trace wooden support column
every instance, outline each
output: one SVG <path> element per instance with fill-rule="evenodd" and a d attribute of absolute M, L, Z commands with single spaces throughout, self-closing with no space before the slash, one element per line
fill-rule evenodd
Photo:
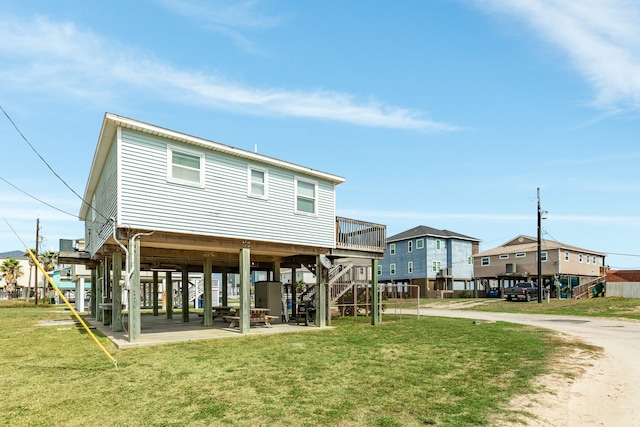
<path fill-rule="evenodd" d="M 242 248 L 240 251 L 239 267 L 240 271 L 240 313 L 239 329 L 240 333 L 245 334 L 249 332 L 250 326 L 250 316 L 249 312 L 250 308 L 250 248 Z"/>
<path fill-rule="evenodd" d="M 327 285 L 324 279 L 324 268 L 320 260 L 320 256 L 316 256 L 316 261 L 316 311 L 315 322 L 317 327 L 326 327 L 327 323 Z"/>
<path fill-rule="evenodd" d="M 95 268 L 91 270 L 91 289 L 90 310 L 90 314 L 91 318 L 97 319 L 97 280 L 98 278 L 97 271 Z"/>
<path fill-rule="evenodd" d="M 213 322 L 212 313 L 212 269 L 213 261 L 211 257 L 205 257 L 203 265 L 204 287 L 204 327 L 212 326 Z"/>
<path fill-rule="evenodd" d="M 100 308 L 99 304 L 102 304 L 103 300 L 103 289 L 104 259 L 100 264 L 98 268 L 95 298 L 96 314 L 96 319 L 99 321 L 104 321 L 103 312 Z"/>
<path fill-rule="evenodd" d="M 140 277 L 140 240 L 131 238 L 129 246 L 129 250 L 134 252 L 130 253 L 131 261 L 130 266 L 131 270 L 129 296 L 128 326 L 129 336 L 129 342 L 137 342 L 140 340 L 141 332 L 141 294 Z"/>
<path fill-rule="evenodd" d="M 183 264 L 181 268 L 182 272 L 181 290 L 182 298 L 182 322 L 189 322 L 189 277 L 188 264 Z"/>
<path fill-rule="evenodd" d="M 159 289 L 159 276 L 158 271 L 153 271 L 153 276 L 152 281 L 153 279 L 152 288 L 152 308 L 153 316 L 158 316 L 159 314 L 158 287 Z"/>
<path fill-rule="evenodd" d="M 166 295 L 165 293 L 166 305 L 165 309 L 166 311 L 166 319 L 172 319 L 173 315 L 173 304 L 174 306 L 173 293 L 174 293 L 173 289 L 172 272 L 168 271 L 166 274 L 166 282 L 165 289 Z"/>
<path fill-rule="evenodd" d="M 291 270 L 291 284 L 292 304 L 292 316 L 297 318 L 297 270 L 294 266 Z"/>
<path fill-rule="evenodd" d="M 376 325 L 380 323 L 380 319 L 381 317 L 379 312 L 380 310 L 379 302 L 378 281 L 377 267 L 378 261 L 375 259 L 373 259 L 371 264 L 372 272 L 372 277 L 371 282 L 372 284 L 371 289 L 372 293 L 371 302 L 371 324 Z"/>
<path fill-rule="evenodd" d="M 222 272 L 222 281 L 221 285 L 222 297 L 222 306 L 228 306 L 228 269 L 227 267 L 223 267 Z M 216 304 L 217 306 L 217 302 L 216 300 Z"/>
<path fill-rule="evenodd" d="M 112 303 L 113 303 L 112 310 L 113 315 L 112 324 L 112 330 L 115 332 L 120 332 L 123 330 L 122 319 L 122 288 L 121 284 L 122 272 L 122 252 L 118 251 L 114 251 L 112 259 L 112 268 L 113 272 L 112 289 L 113 287 L 112 296 L 113 294 Z"/>

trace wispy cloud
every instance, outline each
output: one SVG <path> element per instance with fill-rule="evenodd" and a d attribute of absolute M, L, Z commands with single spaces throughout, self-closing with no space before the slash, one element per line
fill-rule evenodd
<path fill-rule="evenodd" d="M 91 100 L 117 96 L 124 84 L 131 90 L 137 90 L 147 96 L 235 111 L 247 114 L 298 117 L 336 121 L 360 126 L 442 132 L 456 130 L 454 126 L 431 120 L 423 112 L 389 105 L 379 101 L 361 100 L 350 94 L 322 89 L 309 91 L 274 88 L 256 88 L 242 83 L 229 81 L 215 75 L 181 69 L 129 47 L 117 44 L 90 31 L 81 29 L 71 23 L 53 22 L 43 18 L 27 21 L 6 17 L 0 21 L 0 56 L 5 64 L 0 72 L 0 82 L 26 90 L 49 91 L 57 95 Z"/>
<path fill-rule="evenodd" d="M 368 218 L 375 221 L 383 222 L 397 220 L 410 220 L 420 222 L 446 220 L 451 221 L 494 222 L 498 223 L 505 222 L 525 222 L 534 224 L 536 220 L 536 213 L 530 214 L 486 213 L 476 213 L 424 212 L 400 211 L 368 210 L 347 209 L 339 211 L 339 214 L 347 217 Z M 589 223 L 624 224 L 638 224 L 640 221 L 640 216 L 619 216 L 597 215 L 555 214 L 549 213 L 547 220 L 552 221 Z"/>
<path fill-rule="evenodd" d="M 624 109 L 640 110 L 640 3 L 630 0 L 475 0 L 475 3 L 490 10 L 513 15 L 529 24 L 541 37 L 556 45 L 566 53 L 577 70 L 598 91 L 594 103 L 598 106 L 613 110 Z"/>
<path fill-rule="evenodd" d="M 216 32 L 232 39 L 245 50 L 256 51 L 254 43 L 246 34 L 246 32 L 273 28 L 282 24 L 286 19 L 282 16 L 270 15 L 260 11 L 261 2 L 254 0 L 209 0 L 205 1 L 199 0 L 157 0 L 158 4 L 198 25 L 211 31 Z"/>

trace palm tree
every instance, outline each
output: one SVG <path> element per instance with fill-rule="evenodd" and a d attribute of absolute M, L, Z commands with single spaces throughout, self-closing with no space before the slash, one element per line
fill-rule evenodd
<path fill-rule="evenodd" d="M 23 275 L 22 267 L 18 260 L 11 258 L 5 260 L 0 266 L 0 272 L 4 281 L 7 283 L 5 288 L 9 299 L 13 298 L 15 294 L 16 290 L 16 285 L 19 277 Z"/>
<path fill-rule="evenodd" d="M 28 301 L 30 297 L 31 291 L 31 279 L 35 265 L 32 258 L 28 255 L 28 251 L 24 255 L 29 257 L 29 260 L 28 260 L 30 268 L 29 269 L 29 278 L 27 282 L 28 283 L 27 287 L 27 291 L 25 294 L 25 300 Z M 35 249 L 31 248 L 30 251 L 35 254 Z"/>
<path fill-rule="evenodd" d="M 58 252 L 52 251 L 46 251 L 38 255 L 38 260 L 46 272 L 52 271 L 56 268 L 58 256 Z M 46 282 L 43 285 L 43 298 L 46 298 L 48 293 L 49 287 Z"/>

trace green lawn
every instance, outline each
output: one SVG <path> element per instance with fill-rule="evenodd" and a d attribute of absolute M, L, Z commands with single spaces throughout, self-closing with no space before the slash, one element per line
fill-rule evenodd
<path fill-rule="evenodd" d="M 550 369 L 553 363 L 570 352 L 569 344 L 557 338 L 549 331 L 505 323 L 474 323 L 468 320 L 439 318 L 385 317 L 381 325 L 372 327 L 368 318 L 345 318 L 332 321 L 334 328 L 316 332 L 201 341 L 124 350 L 118 350 L 104 337 L 98 338 L 118 361 L 118 371 L 83 331 L 69 326 L 37 327 L 38 320 L 71 319 L 71 314 L 59 308 L 9 307 L 0 305 L 0 426 L 76 426 L 99 425 L 122 426 L 451 426 L 491 425 L 495 415 L 503 419 L 521 419 L 523 415 L 509 412 L 505 403 L 515 396 L 534 391 L 532 380 Z"/>
<path fill-rule="evenodd" d="M 580 299 L 577 300 L 567 299 L 556 299 L 544 300 L 541 304 L 536 301 L 528 302 L 522 302 L 501 300 L 492 302 L 486 299 L 476 300 L 483 304 L 468 308 L 468 309 L 484 311 L 511 312 L 516 312 L 538 314 L 570 315 L 577 316 L 615 317 L 633 319 L 640 319 L 640 299 L 635 299 L 615 297 L 608 297 L 604 298 Z"/>

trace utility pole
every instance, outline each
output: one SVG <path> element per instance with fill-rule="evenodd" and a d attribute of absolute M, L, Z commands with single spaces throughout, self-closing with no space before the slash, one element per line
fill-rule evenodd
<path fill-rule="evenodd" d="M 543 285 L 542 274 L 541 251 L 541 218 L 542 214 L 540 204 L 540 190 L 538 186 L 537 191 L 537 260 L 538 282 L 538 303 L 542 303 L 542 291 Z"/>
<path fill-rule="evenodd" d="M 38 257 L 39 237 L 40 222 L 38 216 L 37 220 L 36 229 L 35 251 L 34 255 L 37 261 Z M 38 303 L 38 269 L 36 265 L 35 274 L 35 288 L 34 292 L 35 300 L 35 304 L 37 307 Z"/>

